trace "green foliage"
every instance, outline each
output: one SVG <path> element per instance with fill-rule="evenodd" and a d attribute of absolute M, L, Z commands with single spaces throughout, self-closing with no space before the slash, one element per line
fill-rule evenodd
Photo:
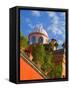
<path fill-rule="evenodd" d="M 58 66 L 54 65 L 54 68 L 52 68 L 51 72 L 48 74 L 49 78 L 61 78 L 62 68 L 62 66 L 60 65 L 56 65 Z"/>
<path fill-rule="evenodd" d="M 54 61 L 54 58 L 53 51 L 46 51 L 46 55 L 44 59 L 44 63 L 43 63 L 41 68 L 45 74 L 47 71 L 47 77 L 50 78 L 61 78 L 62 67 L 61 64 L 56 65 Z"/>
<path fill-rule="evenodd" d="M 42 45 L 34 45 L 32 48 L 33 54 L 32 52 L 33 56 L 33 60 L 36 64 L 40 65 L 41 68 L 41 66 L 44 62 L 45 52 L 44 46 Z"/>
<path fill-rule="evenodd" d="M 55 73 L 56 73 L 54 69 L 52 69 L 50 73 L 48 75 L 49 78 L 55 78 Z"/>
<path fill-rule="evenodd" d="M 20 48 L 26 48 L 28 45 L 28 38 L 24 36 L 23 35 L 20 31 Z"/>
<path fill-rule="evenodd" d="M 62 66 L 60 65 L 59 64 L 56 68 L 56 77 L 61 78 Z"/>
<path fill-rule="evenodd" d="M 50 78 L 60 78 L 61 76 L 62 68 L 60 64 L 58 65 L 55 64 L 54 59 L 54 52 L 49 50 L 45 50 L 44 46 L 42 45 L 33 45 L 32 48 L 33 53 L 32 51 L 33 56 L 33 60 L 36 64 L 37 65 L 38 63 L 38 67 L 44 72 L 42 73 L 46 73 L 47 71 L 47 77 Z"/>
<path fill-rule="evenodd" d="M 45 57 L 44 60 L 44 64 L 42 66 L 43 71 L 44 69 L 44 72 L 46 72 L 54 68 L 53 55 L 53 53 L 52 52 L 46 51 Z"/>

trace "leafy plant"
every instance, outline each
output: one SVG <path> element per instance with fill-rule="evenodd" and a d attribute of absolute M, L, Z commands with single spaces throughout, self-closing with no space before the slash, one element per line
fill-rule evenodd
<path fill-rule="evenodd" d="M 45 51 L 44 46 L 42 45 L 34 45 L 32 48 L 33 60 L 37 65 L 40 69 L 42 67 L 40 66 L 44 63 Z"/>
<path fill-rule="evenodd" d="M 59 64 L 56 68 L 56 77 L 61 78 L 62 66 L 60 65 Z"/>
<path fill-rule="evenodd" d="M 20 32 L 20 48 L 26 48 L 28 45 L 28 38 L 26 37 Z"/>

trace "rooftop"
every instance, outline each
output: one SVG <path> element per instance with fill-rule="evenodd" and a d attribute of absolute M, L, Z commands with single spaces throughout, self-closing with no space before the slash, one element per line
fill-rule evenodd
<path fill-rule="evenodd" d="M 48 34 L 42 25 L 36 25 L 33 32 L 32 33 L 36 32 L 41 33 L 47 36 L 48 38 Z"/>

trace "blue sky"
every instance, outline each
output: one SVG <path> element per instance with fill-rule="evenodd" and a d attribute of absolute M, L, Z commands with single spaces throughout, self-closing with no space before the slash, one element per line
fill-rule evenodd
<path fill-rule="evenodd" d="M 65 13 L 64 12 L 60 12 L 48 11 L 44 11 L 46 12 L 41 11 L 27 10 L 20 10 L 20 31 L 26 36 L 28 36 L 29 33 L 33 31 L 34 31 L 34 27 L 37 25 L 42 25 L 48 34 L 49 38 L 50 39 L 54 38 L 55 39 L 58 41 L 59 45 L 63 45 L 62 44 L 65 40 Z"/>

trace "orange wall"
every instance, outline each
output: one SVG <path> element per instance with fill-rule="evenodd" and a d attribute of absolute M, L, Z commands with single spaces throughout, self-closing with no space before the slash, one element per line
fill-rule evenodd
<path fill-rule="evenodd" d="M 30 80 L 39 79 L 43 79 L 43 77 L 32 68 L 29 64 L 24 61 L 26 60 L 23 60 L 20 56 L 20 80 Z"/>

